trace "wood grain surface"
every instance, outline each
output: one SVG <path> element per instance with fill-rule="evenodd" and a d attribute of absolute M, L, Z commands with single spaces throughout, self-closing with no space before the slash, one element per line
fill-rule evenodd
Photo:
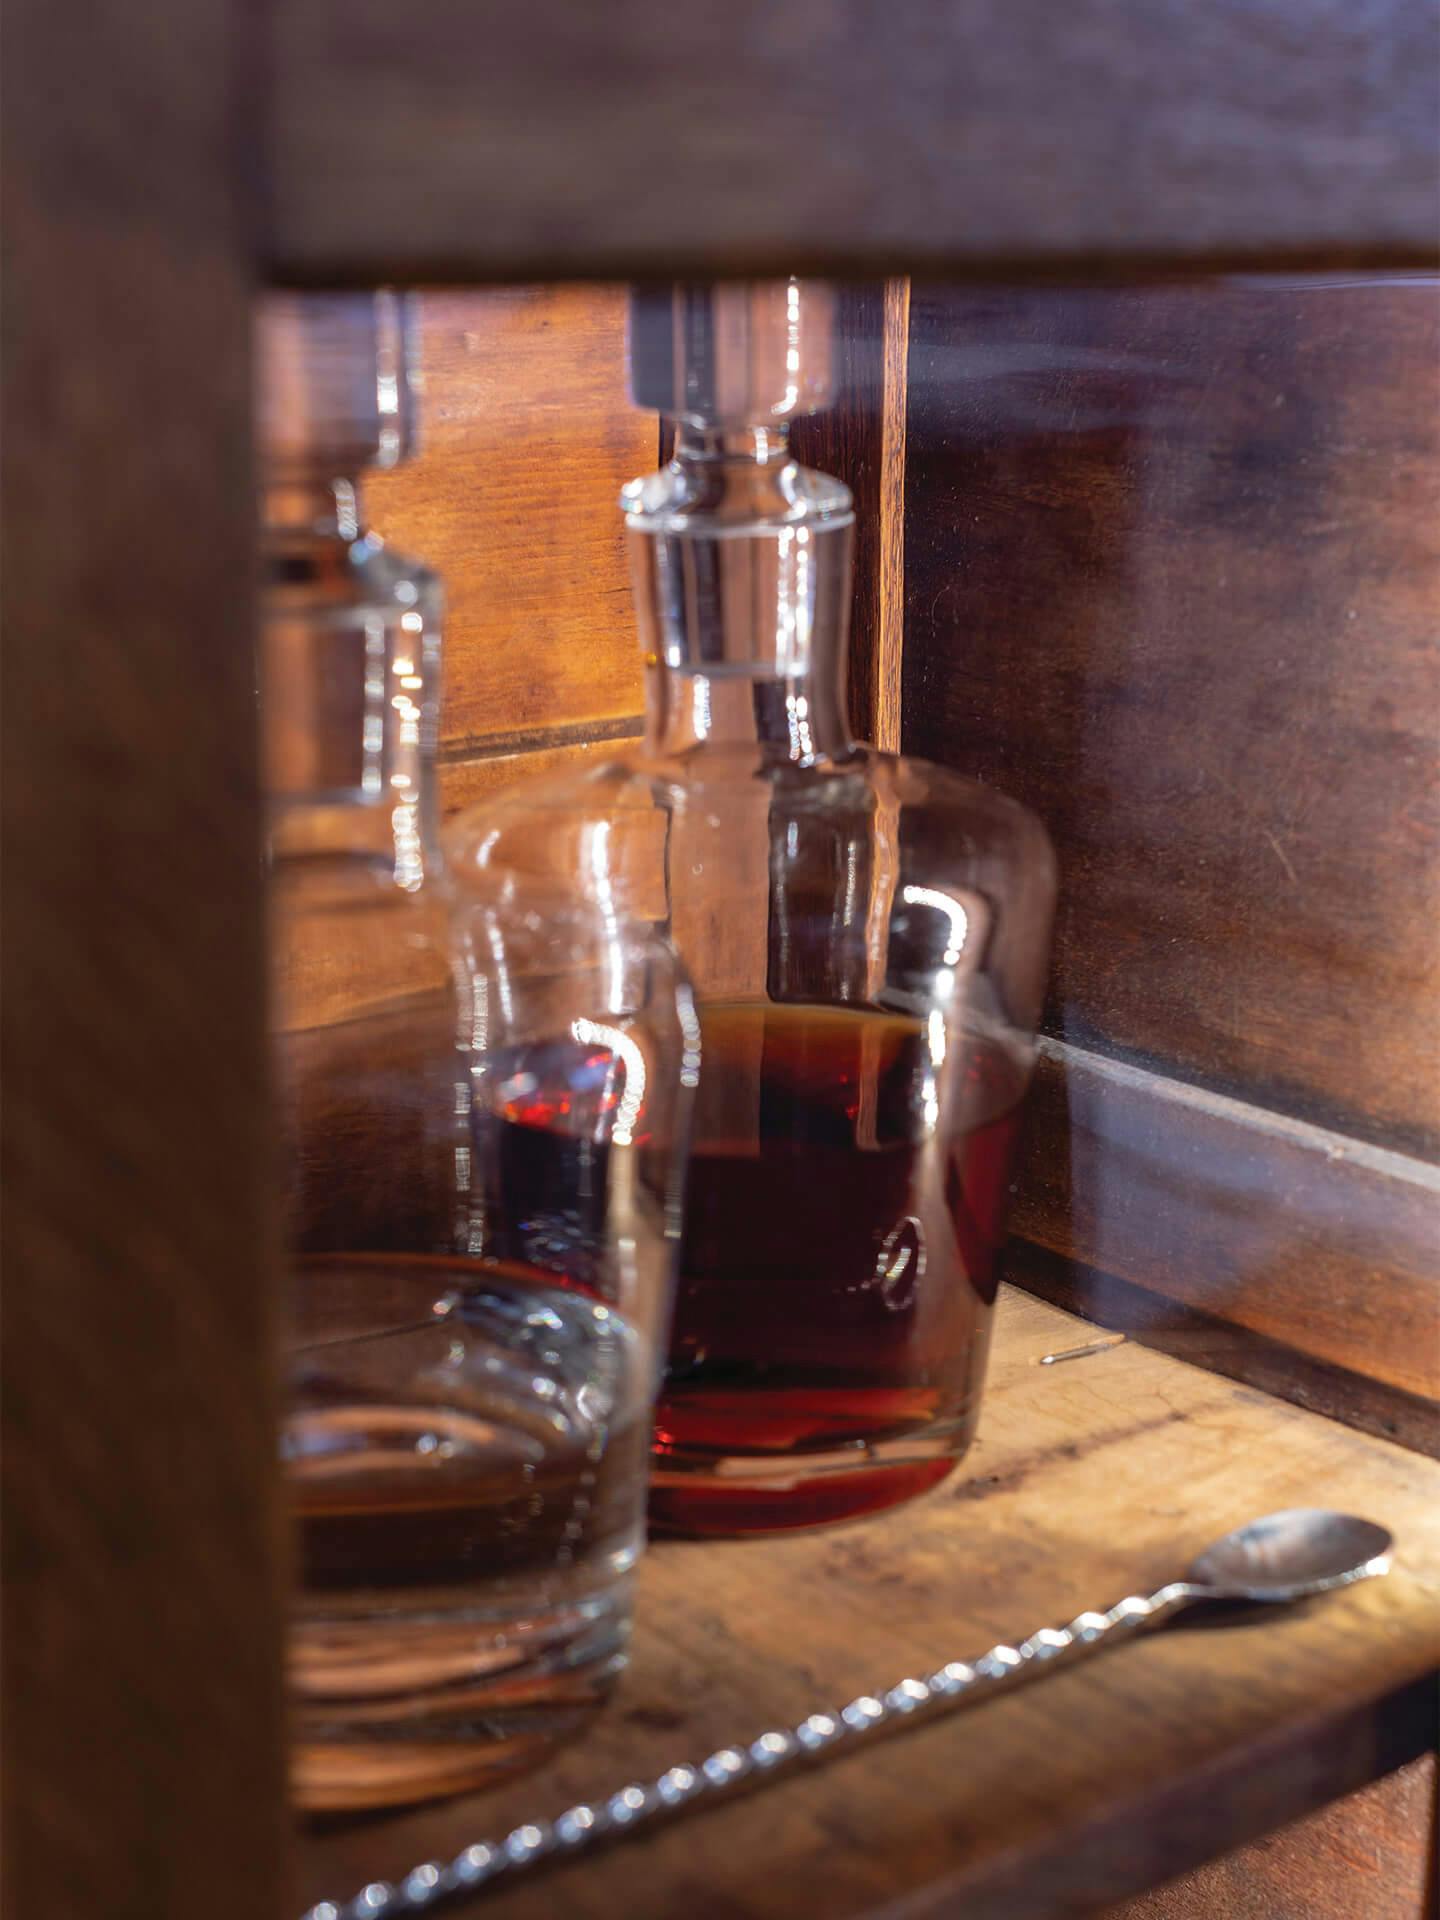
<path fill-rule="evenodd" d="M 893 451 L 894 413 L 886 410 L 887 339 L 895 324 L 887 305 L 885 281 L 844 284 L 836 289 L 831 404 L 822 412 L 795 420 L 790 431 L 791 450 L 804 466 L 839 477 L 851 491 L 855 505 L 853 583 L 848 672 L 848 717 L 856 738 L 875 739 L 882 698 L 895 675 L 888 670 L 891 654 L 898 670 L 897 624 L 882 613 L 894 600 L 896 583 L 885 552 L 883 527 L 893 524 L 894 466 L 887 461 L 887 433 Z"/>
<path fill-rule="evenodd" d="M 551 286 L 425 296 L 420 303 L 422 453 L 416 461 L 367 482 L 374 525 L 396 548 L 440 570 L 447 590 L 442 758 L 449 764 L 502 749 L 545 749 L 633 727 L 641 705 L 641 662 L 632 613 L 618 493 L 625 481 L 656 466 L 656 416 L 629 406 L 626 390 L 624 289 Z"/>
<path fill-rule="evenodd" d="M 1103 1920 L 1426 1920 L 1434 1911 L 1433 1888 L 1428 1882 L 1435 1814 L 1436 1756 L 1432 1751 L 1382 1779 L 1281 1830 L 1131 1902 L 1109 1909 Z"/>
<path fill-rule="evenodd" d="M 301 1860 L 306 1895 L 339 1894 L 596 1793 L 811 1710 L 1162 1581 L 1216 1533 L 1259 1511 L 1320 1501 L 1371 1514 L 1397 1533 L 1397 1567 L 1388 1578 L 1286 1613 L 1173 1630 L 832 1766 L 487 1902 L 498 1920 L 694 1914 L 697 1920 L 964 1914 L 1057 1920 L 1137 1893 L 1410 1760 L 1434 1737 L 1433 1671 L 1440 1649 L 1440 1466 L 1129 1343 L 1051 1367 L 1040 1356 L 1085 1341 L 1084 1323 L 1007 1289 L 978 1444 L 953 1480 L 928 1499 L 849 1528 L 775 1540 L 658 1544 L 643 1564 L 634 1666 L 591 1736 L 532 1775 L 488 1796 L 307 1834 Z"/>
<path fill-rule="evenodd" d="M 478 9 L 471 0 L 428 0 L 401 13 L 382 0 L 292 0 L 269 15 L 273 101 L 267 143 L 269 262 L 281 277 L 426 280 L 773 270 L 997 272 L 1301 261 L 1427 263 L 1434 259 L 1434 16 L 1397 0 L 1347 8 L 1312 0 L 1280 10 L 1259 0 L 1228 0 L 1203 8 L 1125 0 L 1057 10 L 1037 0 L 944 0 L 897 15 L 884 0 L 741 0 L 724 8 L 677 8 L 646 0 L 600 9 L 563 0 Z"/>
<path fill-rule="evenodd" d="M 6 12 L 4 483 L 5 1166 L 3 1336 L 5 1631 L 4 1911 L 18 1920 L 251 1920 L 286 1910 L 281 1650 L 282 1561 L 275 1454 L 257 749 L 255 740 L 246 205 L 232 166 L 234 127 L 254 117 L 241 15 L 220 0 L 180 0 L 61 18 L 41 2 L 21 0 Z"/>
<path fill-rule="evenodd" d="M 1440 751 L 1440 412 L 1434 406 L 1440 287 L 1421 278 L 1334 276 L 1071 293 L 913 292 L 907 502 L 906 748 L 994 781 L 1037 809 L 1056 841 L 1063 875 L 1048 1030 L 1058 1037 L 1389 1147 L 1433 1157 L 1440 1151 Z"/>
<path fill-rule="evenodd" d="M 1351 275 L 1042 294 L 915 289 L 911 308 L 905 746 L 994 781 L 1037 808 L 1056 840 L 1063 877 L 1047 1028 L 1055 1038 L 1037 1084 L 1018 1199 L 1018 1230 L 1073 1264 L 1058 1294 L 1104 1324 L 1160 1326 L 1205 1339 L 1212 1360 L 1425 1444 L 1434 1416 L 1413 1398 L 1440 1390 L 1440 1023 L 1440 818 L 1438 814 L 1440 421 L 1432 402 L 1440 303 L 1433 280 Z M 1214 1349 L 1212 1336 L 1225 1325 L 1271 1344 Z"/>
<path fill-rule="evenodd" d="M 1381 1144 L 1434 1155 L 1440 1139 L 1440 811 L 1440 648 L 1440 413 L 1433 405 L 1440 285 L 1426 280 L 1351 276 L 1076 294 L 913 294 L 906 534 L 910 623 L 904 660 L 905 747 L 994 781 L 1037 808 L 1057 844 L 1063 880 L 1047 1031 Z"/>

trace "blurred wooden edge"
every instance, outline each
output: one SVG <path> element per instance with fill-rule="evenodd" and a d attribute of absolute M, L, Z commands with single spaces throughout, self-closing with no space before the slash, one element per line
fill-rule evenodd
<path fill-rule="evenodd" d="M 942 1879 L 912 1897 L 887 1904 L 874 1920 L 947 1920 L 957 1913 L 1033 1920 L 1102 1909 L 1213 1859 L 1213 1824 L 1223 1825 L 1241 1846 L 1365 1786 L 1434 1749 L 1437 1735 L 1436 1686 L 1432 1675 L 1405 1688 L 1376 1709 L 1332 1711 L 1320 1706 L 1310 1724 L 1283 1729 L 1239 1755 L 1224 1755 L 1208 1768 L 1156 1793 L 1143 1824 L 1123 1817 L 1093 1823 L 1082 1842 L 1030 1849 L 966 1882 L 962 1896 Z"/>
<path fill-rule="evenodd" d="M 275 1308 L 254 646 L 250 234 L 234 135 L 256 118 L 244 17 L 224 0 L 153 0 L 138 9 L 63 17 L 43 0 L 16 0 L 5 20 L 4 706 L 5 900 L 4 1504 L 5 1912 L 31 1920 L 238 1920 L 283 1915 L 288 1903 L 282 1656 L 285 1558 L 278 1485 Z"/>
<path fill-rule="evenodd" d="M 1106 1326 L 1117 1325 L 1224 1373 L 1252 1367 L 1264 1388 L 1428 1451 L 1435 1446 L 1440 1367 L 1440 1169 L 1095 1053 L 1044 1040 L 1028 1121 L 1013 1223 L 1018 1236 L 1070 1264 L 1067 1272 L 1051 1267 L 1049 1284 L 1021 1283 Z"/>
<path fill-rule="evenodd" d="M 1309 0 L 1280 11 L 1260 0 L 1161 9 L 1141 0 L 1059 9 L 1037 0 L 941 0 L 898 16 L 883 0 L 744 0 L 725 8 L 679 9 L 656 0 L 603 9 L 564 0 L 477 9 L 469 0 L 430 0 L 399 10 L 385 0 L 291 0 L 267 14 L 270 112 L 264 135 L 267 269 L 281 281 L 356 284 L 742 272 L 919 273 L 992 279 L 1314 266 L 1425 266 L 1436 258 L 1432 10 L 1393 0 L 1353 10 Z"/>
<path fill-rule="evenodd" d="M 1243 1848 L 1237 1849 L 1121 1906 L 1105 1908 L 1102 1920 L 1234 1920 L 1238 1914 L 1253 1920 L 1365 1920 L 1425 1920 L 1437 1911 L 1432 1875 L 1435 1856 L 1437 1765 L 1433 1749 L 1377 1780 Z"/>

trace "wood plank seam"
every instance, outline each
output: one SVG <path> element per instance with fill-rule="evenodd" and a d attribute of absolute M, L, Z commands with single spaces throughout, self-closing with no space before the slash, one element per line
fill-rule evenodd
<path fill-rule="evenodd" d="M 449 738 L 440 743 L 436 756 L 437 764 L 444 765 L 613 741 L 639 739 L 644 727 L 644 715 L 630 714 L 610 719 L 583 720 L 539 728 L 507 730 L 481 734 L 470 733 Z"/>
<path fill-rule="evenodd" d="M 1115 1086 L 1158 1101 L 1201 1111 L 1220 1122 L 1259 1130 L 1276 1139 L 1285 1139 L 1306 1152 L 1320 1154 L 1329 1162 L 1345 1161 L 1391 1179 L 1404 1181 L 1440 1198 L 1440 1166 L 1319 1125 L 1211 1090 L 1199 1084 L 1143 1068 L 1117 1058 L 1042 1035 L 1037 1041 L 1037 1053 L 1062 1067 L 1098 1073 Z"/>
<path fill-rule="evenodd" d="M 1277 1342 L 1304 1357 L 1412 1396 L 1440 1399 L 1440 1171 L 1421 1160 L 1083 1049 L 1044 1038 L 1031 1097 L 1013 1223 L 1020 1237 L 1090 1271 L 1074 1295 L 1091 1318 L 1107 1325 L 1106 1275 Z"/>

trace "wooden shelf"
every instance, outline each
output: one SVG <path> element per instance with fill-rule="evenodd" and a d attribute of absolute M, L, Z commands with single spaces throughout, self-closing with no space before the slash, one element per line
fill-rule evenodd
<path fill-rule="evenodd" d="M 795 1915 L 898 1920 L 963 1910 L 967 1920 L 1084 1914 L 1221 1853 L 1397 1766 L 1432 1743 L 1440 1646 L 1440 1465 L 1160 1354 L 1126 1343 L 1050 1368 L 1039 1356 L 1096 1338 L 1095 1329 L 1029 1296 L 1006 1290 L 979 1443 L 954 1479 L 923 1502 L 845 1529 L 761 1542 L 659 1542 L 644 1563 L 634 1663 L 615 1701 L 588 1737 L 535 1774 L 487 1796 L 306 1833 L 299 1870 L 302 1898 L 337 1897 L 483 1838 L 811 1710 L 1162 1582 L 1215 1535 L 1253 1515 L 1292 1505 L 1332 1505 L 1371 1515 L 1396 1533 L 1396 1565 L 1389 1577 L 1296 1609 L 1177 1629 L 1108 1653 L 1083 1666 L 569 1869 L 558 1868 L 485 1903 L 498 1920 L 606 1920 L 610 1916 L 792 1920 Z"/>

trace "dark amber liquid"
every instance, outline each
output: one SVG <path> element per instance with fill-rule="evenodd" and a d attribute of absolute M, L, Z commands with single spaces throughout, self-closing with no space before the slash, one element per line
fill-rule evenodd
<path fill-rule="evenodd" d="M 294 1273 L 295 1325 L 281 1453 L 300 1554 L 289 1641 L 295 1799 L 317 1811 L 388 1805 L 481 1786 L 537 1759 L 605 1697 L 622 1663 L 629 1618 L 629 1571 L 642 1543 L 652 1367 L 647 1346 L 618 1314 L 544 1273 L 413 1256 L 340 1256 L 297 1261 Z"/>
<path fill-rule="evenodd" d="M 657 1413 L 650 1510 L 658 1527 L 685 1532 L 744 1532 L 812 1525 L 890 1506 L 943 1480 L 970 1440 L 983 1372 L 1024 1068 L 998 1046 L 969 1041 L 945 1058 L 924 1022 L 865 1008 L 749 1002 L 702 1005 L 702 1061 L 672 1344 Z M 602 1265 L 608 1157 L 592 1088 L 607 1056 L 562 1043 L 515 1057 L 512 1098 L 476 1138 L 477 1163 L 488 1167 L 487 1250 L 596 1288 Z"/>
<path fill-rule="evenodd" d="M 1024 1070 L 997 1047 L 971 1044 L 959 1057 L 937 1059 L 924 1023 L 874 1010 L 738 1002 L 702 1007 L 703 1061 L 670 1366 L 658 1409 L 651 1512 L 658 1525 L 676 1530 L 735 1532 L 811 1525 L 892 1505 L 944 1479 L 970 1439 L 984 1363 Z"/>
<path fill-rule="evenodd" d="M 300 1572 L 307 1595 L 440 1587 L 544 1573 L 562 1560 L 567 1567 L 622 1531 L 644 1468 L 643 1434 L 636 1429 L 609 1435 L 598 1466 L 581 1439 L 545 1434 L 538 1416 L 522 1427 L 511 1409 L 502 1422 L 420 1407 L 344 1407 L 335 1410 L 355 1431 L 363 1424 L 373 1466 L 364 1463 L 337 1484 L 293 1482 L 292 1507 L 299 1524 Z M 438 1441 L 459 1456 L 452 1471 L 427 1471 L 424 1452 Z"/>
<path fill-rule="evenodd" d="M 610 1551 L 637 1527 L 649 1380 L 634 1334 L 617 1313 L 529 1268 L 407 1256 L 324 1256 L 295 1263 L 296 1330 L 311 1337 L 292 1357 L 284 1441 L 288 1491 L 299 1529 L 301 1583 L 307 1596 L 448 1586 L 453 1593 L 581 1564 L 590 1554 Z"/>

